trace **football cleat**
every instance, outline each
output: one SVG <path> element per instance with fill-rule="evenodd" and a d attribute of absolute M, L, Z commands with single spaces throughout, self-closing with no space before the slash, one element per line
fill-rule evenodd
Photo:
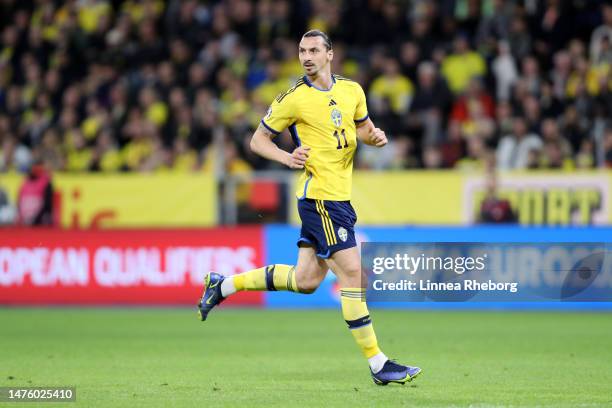
<path fill-rule="evenodd" d="M 225 300 L 221 292 L 221 284 L 226 277 L 216 273 L 212 272 L 205 277 L 204 286 L 204 291 L 201 299 L 198 305 L 198 311 L 201 321 L 205 321 L 209 312 L 216 306 Z"/>
<path fill-rule="evenodd" d="M 404 384 L 411 381 L 423 371 L 419 367 L 403 366 L 391 360 L 387 360 L 381 370 L 376 373 L 371 372 L 372 378 L 375 384 L 380 385 L 385 385 L 392 383 Z"/>

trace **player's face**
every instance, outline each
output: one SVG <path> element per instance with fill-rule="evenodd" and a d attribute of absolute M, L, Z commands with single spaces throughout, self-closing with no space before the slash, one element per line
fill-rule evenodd
<path fill-rule="evenodd" d="M 299 45 L 299 56 L 300 62 L 304 68 L 305 71 L 308 76 L 316 76 L 318 72 L 328 64 L 330 63 L 333 57 L 333 52 L 327 49 L 322 37 L 318 36 L 314 37 L 303 37 Z"/>

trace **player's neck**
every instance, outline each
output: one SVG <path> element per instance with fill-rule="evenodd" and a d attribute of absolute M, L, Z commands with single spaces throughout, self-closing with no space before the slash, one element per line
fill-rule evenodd
<path fill-rule="evenodd" d="M 308 81 L 317 88 L 323 90 L 328 90 L 332 87 L 334 82 L 330 71 L 328 69 L 327 71 L 318 73 L 314 76 L 307 75 Z"/>

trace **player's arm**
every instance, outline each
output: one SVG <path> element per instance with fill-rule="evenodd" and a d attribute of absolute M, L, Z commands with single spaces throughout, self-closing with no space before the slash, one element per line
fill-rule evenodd
<path fill-rule="evenodd" d="M 357 138 L 366 144 L 373 146 L 381 147 L 387 144 L 387 138 L 384 131 L 378 128 L 377 129 L 368 115 L 366 97 L 364 92 L 361 86 L 357 85 L 355 88 L 356 92 L 357 104 L 354 119 L 356 127 Z"/>
<path fill-rule="evenodd" d="M 253 135 L 250 142 L 250 147 L 253 152 L 267 159 L 276 161 L 293 169 L 303 169 L 309 153 L 310 148 L 306 146 L 299 146 L 291 153 L 285 151 L 279 148 L 272 140 L 275 134 L 269 130 L 261 123 Z"/>
<path fill-rule="evenodd" d="M 356 127 L 357 137 L 364 143 L 372 146 L 381 147 L 387 144 L 388 140 L 384 131 L 378 128 L 377 129 L 369 117 L 362 122 L 356 124 L 357 128 Z"/>

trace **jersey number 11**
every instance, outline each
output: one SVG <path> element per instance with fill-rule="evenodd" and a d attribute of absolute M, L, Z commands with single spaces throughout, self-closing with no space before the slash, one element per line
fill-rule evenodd
<path fill-rule="evenodd" d="M 341 134 L 344 140 L 344 146 L 342 146 L 339 132 L 336 129 L 334 132 L 334 136 L 337 140 L 338 144 L 337 146 L 337 149 L 347 148 L 348 147 L 348 143 L 345 132 L 345 129 L 341 129 Z"/>

